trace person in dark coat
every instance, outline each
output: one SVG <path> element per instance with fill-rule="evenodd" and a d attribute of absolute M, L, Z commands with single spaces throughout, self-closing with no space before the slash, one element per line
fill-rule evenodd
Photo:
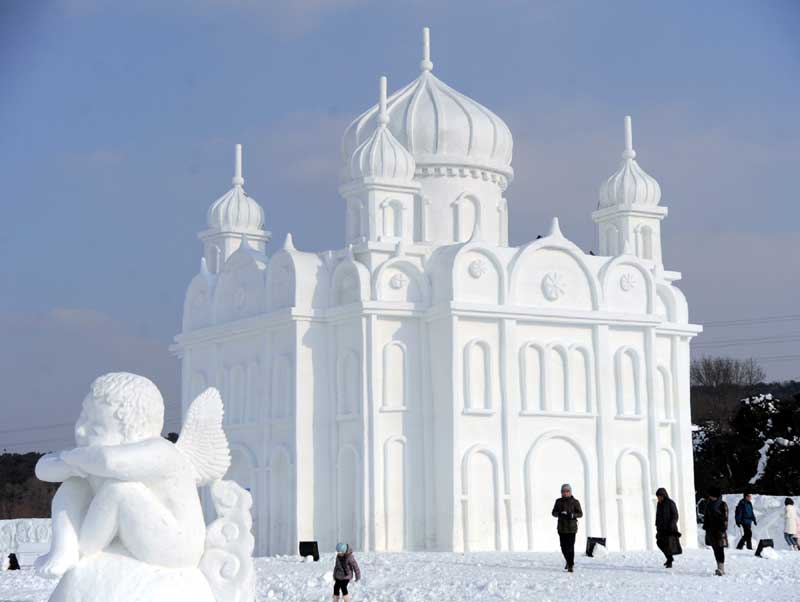
<path fill-rule="evenodd" d="M 19 565 L 18 559 L 15 553 L 10 553 L 8 557 L 9 564 L 7 570 L 21 570 L 20 563 Z"/>
<path fill-rule="evenodd" d="M 344 543 L 339 543 L 336 547 L 337 554 L 333 573 L 334 583 L 333 602 L 338 602 L 340 593 L 343 595 L 344 602 L 349 602 L 350 598 L 348 591 L 348 585 L 351 579 L 355 576 L 355 581 L 359 581 L 361 577 L 360 569 L 350 546 Z"/>
<path fill-rule="evenodd" d="M 740 550 L 746 545 L 748 550 L 752 550 L 752 526 L 757 524 L 757 522 L 752 503 L 752 497 L 751 493 L 746 491 L 741 499 L 738 503 L 735 510 L 735 524 L 743 530 L 743 534 L 737 545 L 737 549 Z"/>
<path fill-rule="evenodd" d="M 579 501 L 572 496 L 572 490 L 570 484 L 564 484 L 561 488 L 561 497 L 556 500 L 552 512 L 552 516 L 557 517 L 557 529 L 560 541 L 560 546 L 566 562 L 565 569 L 571 573 L 574 569 L 574 548 L 578 526 L 578 519 L 583 517 L 582 509 Z"/>
<path fill-rule="evenodd" d="M 679 515 L 676 503 L 669 497 L 665 488 L 660 488 L 656 491 L 657 503 L 655 527 L 656 525 L 656 544 L 665 556 L 666 560 L 664 566 L 667 568 L 672 568 L 675 555 L 682 554 L 682 549 L 680 543 L 680 533 L 678 530 L 678 523 Z"/>
<path fill-rule="evenodd" d="M 712 487 L 709 491 L 705 508 L 703 526 L 705 533 L 705 544 L 712 547 L 717 564 L 716 575 L 721 576 L 725 574 L 724 567 L 725 557 L 724 548 L 728 546 L 727 534 L 728 522 L 728 506 L 721 498 L 721 490 L 717 487 Z"/>

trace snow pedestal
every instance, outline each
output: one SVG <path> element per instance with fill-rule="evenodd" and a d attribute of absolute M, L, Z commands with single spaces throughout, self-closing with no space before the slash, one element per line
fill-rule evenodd
<path fill-rule="evenodd" d="M 198 568 L 179 568 L 173 569 L 149 565 L 132 558 L 122 550 L 110 548 L 109 550 L 83 560 L 65 574 L 48 602 L 173 602 L 177 600 L 190 600 L 194 602 L 216 602 L 207 579 Z"/>

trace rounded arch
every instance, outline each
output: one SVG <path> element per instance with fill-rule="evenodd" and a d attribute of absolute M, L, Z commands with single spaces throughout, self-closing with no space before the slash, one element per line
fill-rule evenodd
<path fill-rule="evenodd" d="M 639 352 L 631 346 L 622 346 L 616 351 L 614 361 L 614 382 L 618 416 L 642 416 L 642 397 L 643 393 L 642 378 L 642 365 Z"/>
<path fill-rule="evenodd" d="M 386 343 L 382 350 L 382 384 L 381 409 L 385 410 L 398 409 L 405 409 L 408 404 L 408 396 L 410 389 L 410 379 L 407 347 L 403 341 L 393 340 Z"/>
<path fill-rule="evenodd" d="M 569 347 L 570 359 L 570 399 L 572 411 L 590 413 L 594 412 L 594 373 L 593 354 L 587 346 L 580 344 L 574 344 Z"/>
<path fill-rule="evenodd" d="M 419 268 L 405 257 L 401 256 L 392 258 L 384 262 L 374 273 L 372 279 L 372 294 L 374 299 L 379 300 L 408 302 L 425 306 L 430 305 L 430 287 L 426 277 Z"/>
<path fill-rule="evenodd" d="M 587 283 L 589 292 L 591 309 L 596 310 L 600 308 L 602 295 L 599 280 L 593 271 L 586 263 L 583 252 L 574 244 L 561 236 L 555 236 L 551 235 L 528 244 L 520 249 L 511 261 L 509 269 L 509 302 L 514 305 L 523 304 L 519 293 L 520 284 L 530 272 L 524 268 L 531 260 L 527 259 L 540 251 L 553 251 L 563 253 L 574 261 Z"/>
<path fill-rule="evenodd" d="M 344 259 L 335 268 L 331 280 L 331 289 L 330 298 L 335 305 L 345 305 L 356 302 L 370 300 L 370 276 L 367 267 L 354 259 Z"/>
<path fill-rule="evenodd" d="M 528 542 L 528 549 L 533 551 L 533 544 L 535 540 L 534 517 L 535 508 L 534 491 L 534 481 L 532 477 L 533 462 L 536 457 L 536 452 L 549 442 L 555 440 L 564 441 L 576 451 L 580 459 L 584 478 L 585 498 L 583 506 L 586 525 L 585 533 L 590 534 L 594 532 L 592 502 L 595 497 L 594 485 L 589 459 L 582 446 L 572 433 L 559 429 L 543 433 L 537 438 L 529 449 L 525 457 L 524 466 L 525 505 Z M 559 465 L 558 480 L 562 481 L 563 467 Z"/>
<path fill-rule="evenodd" d="M 655 385 L 656 400 L 656 404 L 659 416 L 663 420 L 672 420 L 674 417 L 674 412 L 672 388 L 672 380 L 670 371 L 668 367 L 663 365 L 658 365 L 656 371 L 657 377 Z"/>
<path fill-rule="evenodd" d="M 407 439 L 403 436 L 391 436 L 384 441 L 383 452 L 384 510 L 385 544 L 386 550 L 406 550 L 409 546 L 410 539 L 408 514 L 411 507 L 409 496 L 409 481 L 408 476 L 409 464 Z"/>
<path fill-rule="evenodd" d="M 519 351 L 519 360 L 520 388 L 522 396 L 521 404 L 523 412 L 544 411 L 547 387 L 546 354 L 545 346 L 537 342 L 529 341 L 522 344 Z"/>
<path fill-rule="evenodd" d="M 500 494 L 501 490 L 499 463 L 493 451 L 484 444 L 474 444 L 463 454 L 461 465 L 461 486 L 463 542 L 464 551 L 483 550 L 501 550 L 501 511 Z M 491 474 L 486 482 L 486 467 L 474 467 L 474 459 L 481 456 L 488 461 Z M 491 522 L 486 520 L 487 511 Z M 473 481 L 479 481 L 476 487 Z"/>
<path fill-rule="evenodd" d="M 361 501 L 363 496 L 361 488 L 362 480 L 360 454 L 353 444 L 344 444 L 339 450 L 337 455 L 336 476 L 336 508 L 337 528 L 336 539 L 350 544 L 354 549 L 360 549 L 362 542 L 361 536 L 362 531 Z"/>
<path fill-rule="evenodd" d="M 571 409 L 571 404 L 569 352 L 563 344 L 555 343 L 547 346 L 546 363 L 547 385 L 545 406 L 548 411 L 567 412 Z"/>
<path fill-rule="evenodd" d="M 670 496 L 677 500 L 681 498 L 678 490 L 678 476 L 676 472 L 677 466 L 677 455 L 671 447 L 663 446 L 659 449 L 658 468 L 658 480 L 660 484 L 658 486 L 666 488 Z"/>
<path fill-rule="evenodd" d="M 627 255 L 621 255 L 611 259 L 600 269 L 599 278 L 605 299 L 608 303 L 612 303 L 614 299 L 621 299 L 620 295 L 611 294 L 623 284 L 617 282 L 614 276 L 620 274 L 618 268 L 626 266 L 636 271 L 644 281 L 645 299 L 645 312 L 652 315 L 655 310 L 655 281 L 651 272 L 637 260 Z M 635 285 L 625 285 L 626 289 L 622 289 L 621 293 L 636 293 Z"/>
<path fill-rule="evenodd" d="M 247 445 L 240 443 L 229 443 L 231 460 L 230 465 L 224 478 L 230 480 L 237 482 L 241 487 L 254 494 L 256 485 L 255 472 L 258 466 L 258 461 L 256 455 Z"/>
<path fill-rule="evenodd" d="M 400 200 L 392 198 L 387 198 L 380 202 L 381 214 L 381 239 L 386 240 L 401 239 L 404 235 L 404 214 L 405 208 L 403 204 Z"/>
<path fill-rule="evenodd" d="M 484 410 L 493 411 L 493 394 L 494 390 L 492 352 L 489 343 L 483 339 L 475 338 L 466 343 L 463 350 L 462 370 L 463 404 L 466 411 Z"/>
<path fill-rule="evenodd" d="M 193 278 L 189 286 L 185 297 L 182 326 L 183 333 L 209 326 L 214 323 L 214 309 L 215 281 L 213 276 L 207 273 L 200 273 Z"/>
<path fill-rule="evenodd" d="M 484 265 L 479 265 L 485 260 L 493 267 L 497 277 L 496 294 L 491 295 L 491 302 L 502 305 L 506 303 L 507 297 L 507 271 L 504 263 L 491 248 L 485 246 L 480 242 L 469 242 L 462 245 L 454 256 L 451 267 L 452 295 L 454 300 L 469 294 L 470 290 L 481 291 L 486 287 L 487 273 L 488 268 Z M 485 297 L 485 293 L 481 293 L 479 297 Z M 474 254 L 478 257 L 470 257 Z"/>
<path fill-rule="evenodd" d="M 619 539 L 623 551 L 642 549 L 652 549 L 653 534 L 652 497 L 650 493 L 651 480 L 650 465 L 645 453 L 635 447 L 627 447 L 622 450 L 617 458 L 615 468 L 618 509 Z M 630 458 L 636 458 L 639 475 L 635 474 L 631 464 L 626 461 Z"/>
<path fill-rule="evenodd" d="M 453 241 L 458 242 L 465 242 L 471 237 L 476 228 L 481 228 L 481 205 L 479 200 L 474 194 L 465 192 L 459 195 L 451 204 L 452 212 L 453 236 Z"/>

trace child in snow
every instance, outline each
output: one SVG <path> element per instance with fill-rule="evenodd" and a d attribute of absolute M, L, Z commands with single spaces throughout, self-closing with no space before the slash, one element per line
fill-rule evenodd
<path fill-rule="evenodd" d="M 357 583 L 361 577 L 359 567 L 352 553 L 352 549 L 348 544 L 342 543 L 338 543 L 336 547 L 337 554 L 333 573 L 334 581 L 333 601 L 338 602 L 340 593 L 343 595 L 344 602 L 349 602 L 348 585 L 354 574 Z"/>
<path fill-rule="evenodd" d="M 785 511 L 784 536 L 786 543 L 794 550 L 798 550 L 797 531 L 797 516 L 793 500 L 787 497 L 785 500 Z"/>

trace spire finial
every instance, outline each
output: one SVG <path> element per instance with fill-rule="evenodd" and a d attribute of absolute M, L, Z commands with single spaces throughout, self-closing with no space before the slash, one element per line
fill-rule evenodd
<path fill-rule="evenodd" d="M 623 153 L 623 159 L 631 159 L 635 158 L 636 154 L 633 148 L 632 137 L 632 123 L 631 116 L 626 115 L 624 119 L 625 141 L 625 150 Z"/>
<path fill-rule="evenodd" d="M 552 220 L 550 230 L 547 237 L 552 237 L 563 238 L 563 234 L 560 228 L 559 218 L 555 216 Z"/>
<path fill-rule="evenodd" d="M 235 144 L 235 174 L 232 180 L 233 186 L 241 186 L 244 184 L 244 180 L 242 176 L 242 144 Z"/>
<path fill-rule="evenodd" d="M 431 71 L 433 68 L 433 64 L 430 59 L 430 28 L 424 26 L 423 31 L 423 57 L 421 62 L 420 67 L 422 71 Z"/>
<path fill-rule="evenodd" d="M 381 76 L 379 82 L 379 104 L 378 125 L 385 125 L 389 123 L 389 118 L 387 110 L 387 76 Z"/>

